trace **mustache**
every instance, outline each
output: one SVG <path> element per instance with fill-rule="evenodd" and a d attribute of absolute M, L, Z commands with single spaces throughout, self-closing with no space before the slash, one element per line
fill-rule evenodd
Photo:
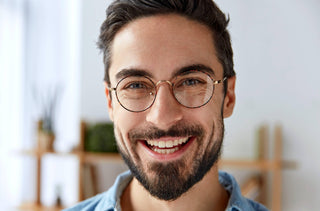
<path fill-rule="evenodd" d="M 169 137 L 167 136 L 174 137 L 194 136 L 203 137 L 205 133 L 203 128 L 199 125 L 176 124 L 169 128 L 170 129 L 164 130 L 160 129 L 154 126 L 144 127 L 141 129 L 135 129 L 131 130 L 128 134 L 129 138 L 129 140 L 142 140 L 159 139 L 163 137 Z"/>

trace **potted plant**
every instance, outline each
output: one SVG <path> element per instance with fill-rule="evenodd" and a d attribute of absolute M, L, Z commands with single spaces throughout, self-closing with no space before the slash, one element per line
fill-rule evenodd
<path fill-rule="evenodd" d="M 54 149 L 55 132 L 55 123 L 56 107 L 60 91 L 59 87 L 54 88 L 56 89 L 49 90 L 43 95 L 41 99 L 42 111 L 41 117 L 38 123 L 38 149 L 42 150 L 43 151 L 53 151 Z"/>
<path fill-rule="evenodd" d="M 108 122 L 100 122 L 102 123 L 98 123 L 90 125 L 86 128 L 84 145 L 85 151 L 92 152 L 102 152 L 117 153 L 118 151 L 116 141 L 114 135 L 114 131 L 113 124 Z"/>

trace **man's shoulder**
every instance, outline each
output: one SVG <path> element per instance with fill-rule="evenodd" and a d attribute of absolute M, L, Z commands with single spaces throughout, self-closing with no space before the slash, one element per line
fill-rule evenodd
<path fill-rule="evenodd" d="M 268 211 L 268 209 L 263 205 L 257 202 L 250 199 L 247 199 L 248 202 L 252 208 L 252 210 L 259 211 Z"/>
<path fill-rule="evenodd" d="M 228 204 L 227 211 L 231 210 L 234 211 L 234 210 L 241 211 L 269 211 L 266 207 L 261 204 L 250 199 L 244 197 L 241 193 L 240 187 L 233 176 L 225 172 L 221 171 L 219 171 L 219 181 L 220 183 L 230 195 L 229 203 Z"/>
<path fill-rule="evenodd" d="M 107 192 L 102 193 L 81 202 L 72 207 L 68 208 L 62 211 L 75 211 L 84 210 L 89 211 L 100 210 L 104 210 L 97 208 L 101 206 L 101 203 L 103 203 L 107 196 Z"/>
<path fill-rule="evenodd" d="M 257 211 L 268 211 L 268 209 L 263 205 L 257 202 L 250 199 L 247 199 L 246 197 L 246 199 L 252 208 L 252 210 Z"/>

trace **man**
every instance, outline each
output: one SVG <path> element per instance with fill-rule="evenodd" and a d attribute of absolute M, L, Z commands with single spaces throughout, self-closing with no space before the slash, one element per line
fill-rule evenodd
<path fill-rule="evenodd" d="M 229 34 L 226 28 L 228 21 L 225 16 L 211 0 L 116 0 L 107 8 L 107 18 L 102 26 L 98 44 L 104 54 L 106 93 L 110 118 L 114 123 L 114 130 L 119 150 L 130 171 L 119 176 L 113 186 L 106 192 L 78 204 L 69 210 L 178 210 L 267 210 L 261 205 L 242 197 L 237 183 L 231 175 L 218 171 L 217 162 L 222 144 L 224 131 L 223 119 L 232 115 L 235 102 L 235 73 L 233 69 L 233 55 Z"/>

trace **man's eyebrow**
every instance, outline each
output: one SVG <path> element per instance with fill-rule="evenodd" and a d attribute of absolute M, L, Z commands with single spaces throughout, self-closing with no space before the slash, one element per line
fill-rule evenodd
<path fill-rule="evenodd" d="M 173 73 L 172 77 L 175 77 L 184 73 L 194 70 L 200 70 L 214 77 L 215 75 L 215 74 L 214 70 L 207 66 L 202 64 L 192 64 L 194 65 L 187 66 L 180 69 L 179 69 Z"/>
<path fill-rule="evenodd" d="M 127 68 L 120 70 L 115 76 L 117 81 L 118 81 L 128 76 L 146 76 L 152 78 L 153 75 L 148 71 L 146 70 L 134 68 Z M 173 71 L 172 78 L 173 78 L 184 73 L 194 70 L 200 70 L 214 77 L 215 75 L 214 71 L 209 67 L 205 65 L 201 64 L 195 64 L 187 66 L 186 66 L 179 69 L 174 72 Z"/>
<path fill-rule="evenodd" d="M 127 68 L 129 69 L 123 69 L 118 72 L 115 77 L 116 77 L 117 82 L 118 81 L 123 78 L 129 76 L 145 76 L 152 77 L 151 73 L 145 70 L 141 69 L 131 68 Z"/>

